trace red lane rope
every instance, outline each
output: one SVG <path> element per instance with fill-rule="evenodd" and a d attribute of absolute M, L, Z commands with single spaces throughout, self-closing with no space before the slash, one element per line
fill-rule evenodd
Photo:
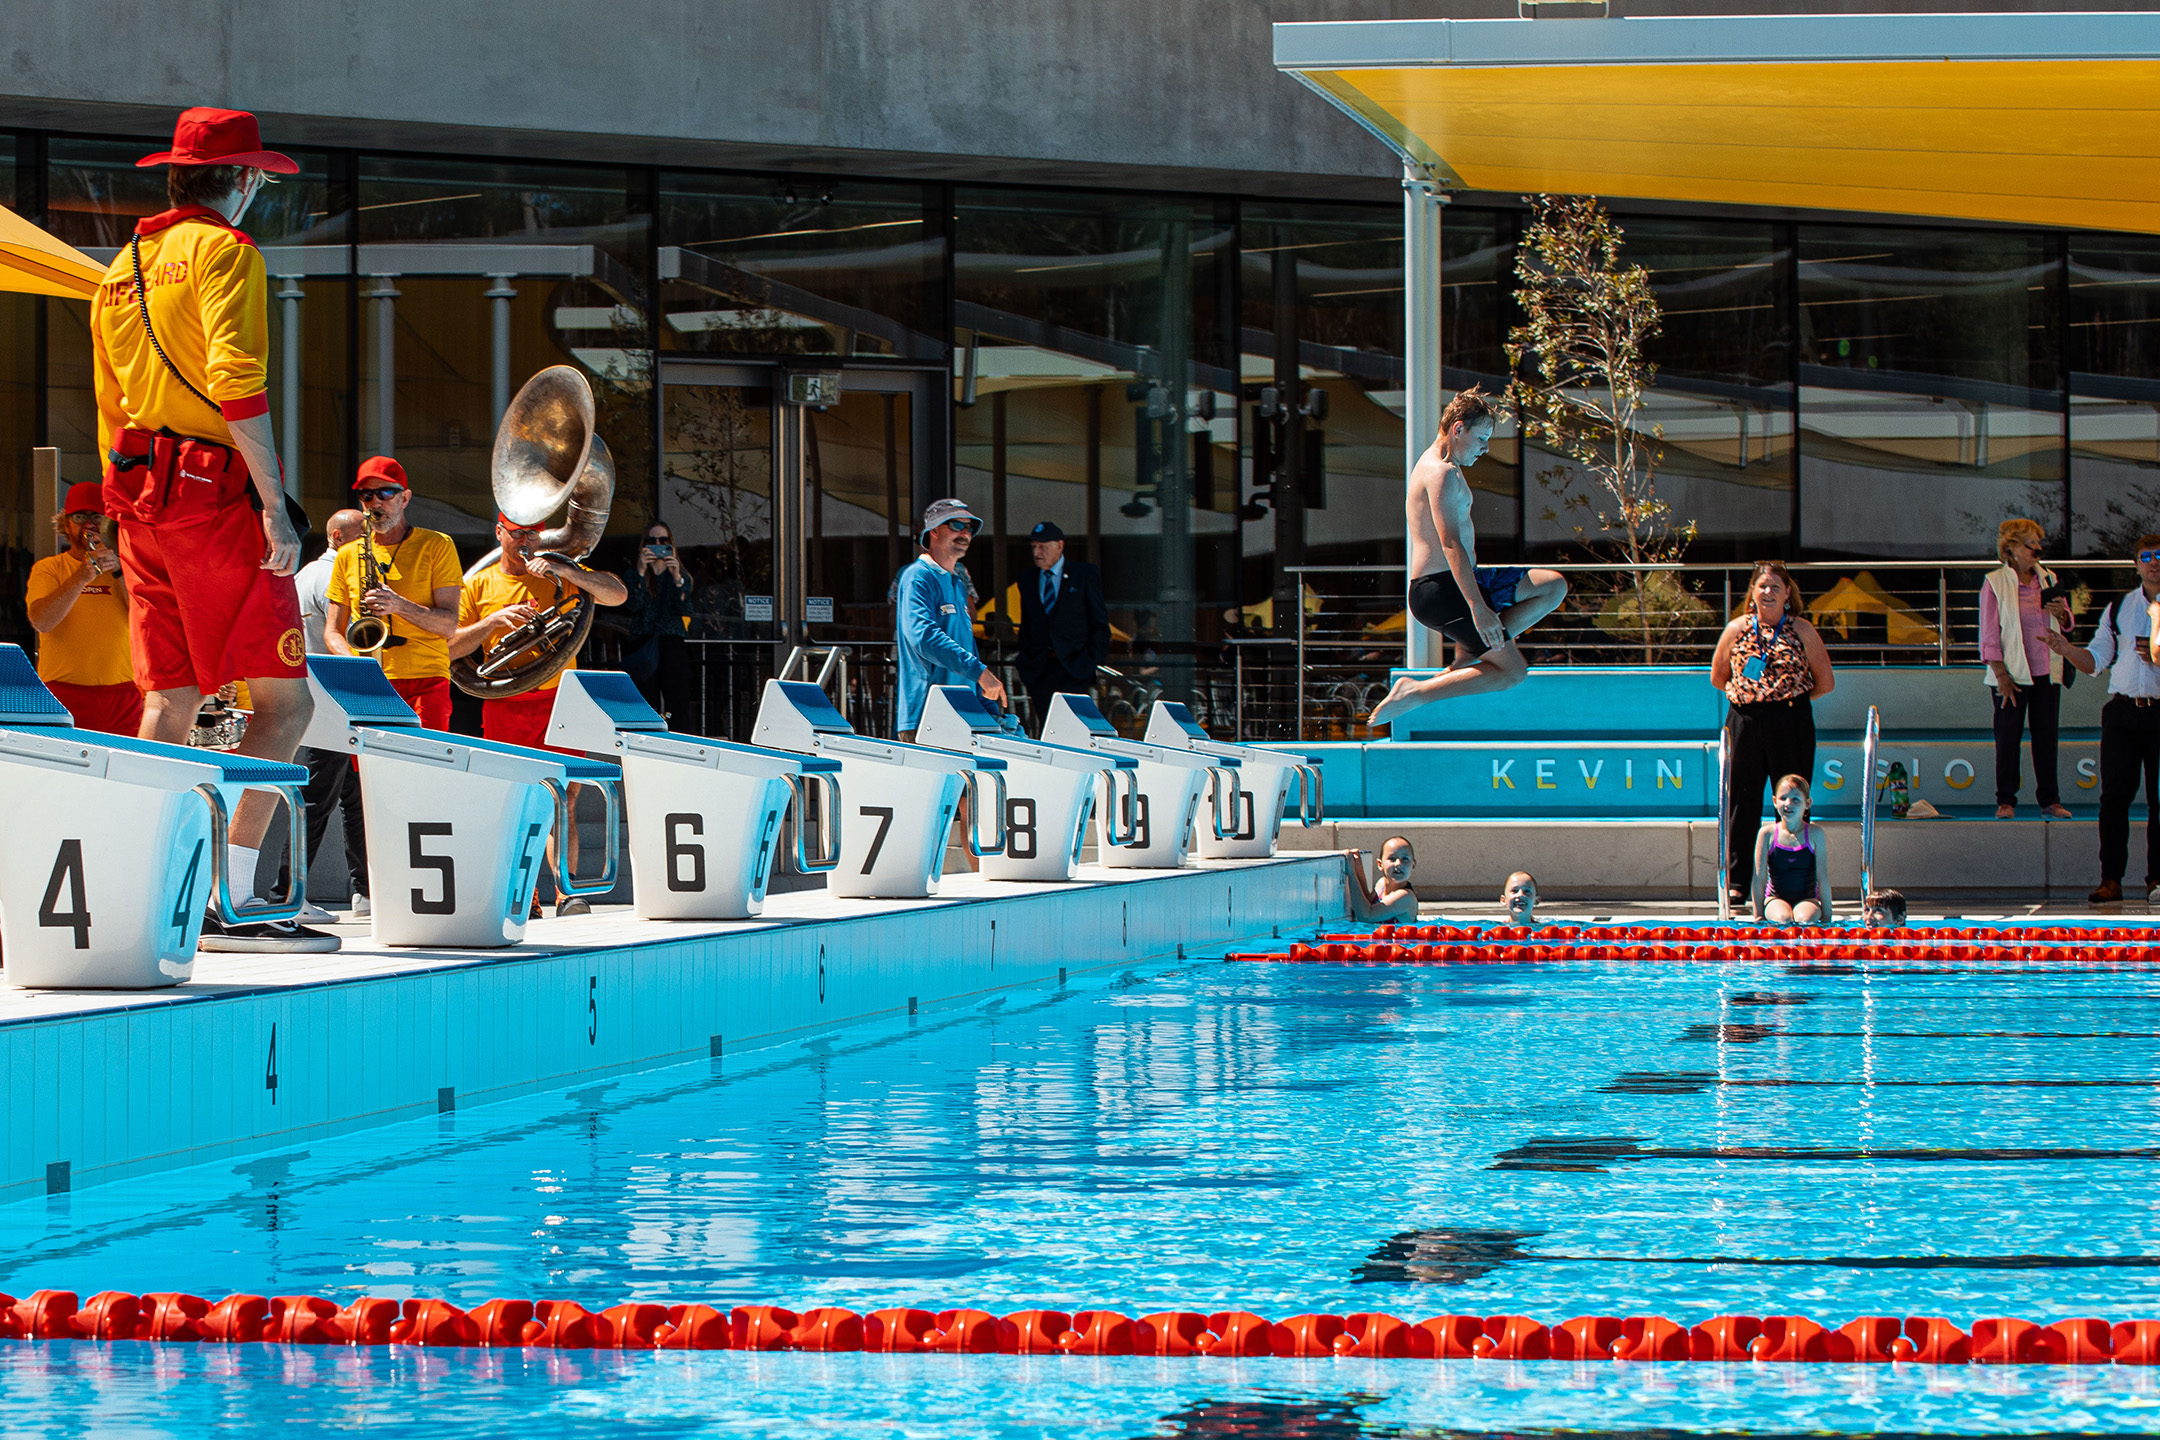
<path fill-rule="evenodd" d="M 1328 935 L 1275 952 L 1233 953 L 1226 959 L 1246 962 L 1368 964 L 1550 963 L 1595 960 L 1657 961 L 1707 963 L 1819 961 L 2017 961 L 2074 964 L 2130 963 L 2160 960 L 2160 927 L 1944 927 L 1925 930 L 1807 927 L 1779 930 L 1750 926 L 1547 926 L 1535 930 L 1512 926 L 1487 927 L 1429 926 L 1383 926 L 1370 933 Z"/>
<path fill-rule="evenodd" d="M 2160 1364 L 2160 1320 L 2069 1319 L 2045 1325 L 2007 1317 L 1978 1318 L 1969 1332 L 1940 1317 L 1860 1317 L 1834 1330 L 1805 1317 L 1720 1315 L 1690 1328 L 1658 1316 L 1582 1316 L 1549 1326 L 1524 1316 L 1439 1316 L 1414 1323 L 1386 1313 L 1305 1314 L 1274 1322 L 1251 1312 L 1161 1312 L 1135 1318 L 1107 1310 L 1022 1310 L 1001 1317 L 982 1310 L 887 1309 L 864 1314 L 832 1306 L 797 1312 L 774 1306 L 620 1304 L 594 1313 L 573 1302 L 496 1299 L 467 1312 L 440 1299 L 361 1298 L 341 1307 L 323 1297 L 234 1295 L 215 1302 L 186 1294 L 103 1292 L 80 1304 L 74 1292 L 42 1290 L 21 1301 L 0 1294 L 0 1339 L 499 1347 L 921 1353 L 1434 1359 L 1973 1364 Z"/>

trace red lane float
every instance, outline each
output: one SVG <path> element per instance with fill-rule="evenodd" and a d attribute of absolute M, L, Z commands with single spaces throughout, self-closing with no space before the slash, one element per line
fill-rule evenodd
<path fill-rule="evenodd" d="M 1718 1315 L 1689 1328 L 1661 1316 L 1580 1316 L 1549 1326 L 1526 1316 L 1440 1316 L 1417 1321 L 1379 1312 L 1301 1314 L 1276 1322 L 1251 1312 L 1165 1311 L 1134 1318 L 1116 1310 L 1023 1310 L 1000 1316 L 984 1310 L 897 1308 L 862 1314 L 840 1307 L 815 1307 L 800 1313 L 776 1306 L 718 1307 L 627 1302 L 593 1312 L 573 1302 L 495 1299 L 466 1312 L 444 1300 L 361 1297 L 341 1307 L 323 1297 L 232 1295 L 214 1302 L 187 1294 L 102 1292 L 81 1303 L 74 1292 L 45 1290 L 21 1300 L 0 1293 L 0 1340 L 147 1340 L 171 1343 L 263 1343 L 304 1345 L 648 1349 L 1251 1358 L 1862 1364 L 2160 1365 L 2160 1320 L 2070 1319 L 2041 1324 L 2012 1317 L 1981 1317 L 1968 1332 L 1942 1317 L 1865 1316 L 1833 1329 L 1805 1316 Z"/>
<path fill-rule="evenodd" d="M 1663 962 L 1891 961 L 2014 962 L 2085 965 L 2139 962 L 2160 959 L 2160 927 L 2036 927 L 1903 929 L 1808 927 L 1774 930 L 1756 926 L 1549 926 L 1533 931 L 1514 926 L 1382 926 L 1371 932 L 1324 935 L 1277 952 L 1230 954 L 1231 961 L 1333 964 L 1490 964 L 1617 960 Z"/>

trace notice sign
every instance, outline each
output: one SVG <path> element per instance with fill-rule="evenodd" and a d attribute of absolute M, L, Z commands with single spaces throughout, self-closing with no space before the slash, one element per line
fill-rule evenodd
<path fill-rule="evenodd" d="M 744 600 L 744 617 L 746 621 L 770 623 L 773 619 L 773 596 L 745 595 Z"/>
<path fill-rule="evenodd" d="M 805 597 L 805 622 L 811 624 L 831 624 L 834 619 L 834 603 L 832 597 Z"/>

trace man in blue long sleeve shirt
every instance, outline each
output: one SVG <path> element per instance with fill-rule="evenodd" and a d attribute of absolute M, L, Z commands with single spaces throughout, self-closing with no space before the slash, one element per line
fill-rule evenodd
<path fill-rule="evenodd" d="M 982 523 L 961 500 L 949 498 L 936 501 L 925 510 L 918 538 L 925 552 L 902 571 L 897 586 L 898 739 L 913 741 L 931 685 L 968 685 L 994 703 L 1005 703 L 1005 689 L 995 674 L 982 665 L 976 649 L 965 584 L 954 571 Z"/>

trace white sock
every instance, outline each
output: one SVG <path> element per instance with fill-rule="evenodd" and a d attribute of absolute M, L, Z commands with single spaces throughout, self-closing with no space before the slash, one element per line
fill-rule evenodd
<path fill-rule="evenodd" d="M 256 897 L 255 879 L 259 856 L 259 848 L 228 843 L 228 871 L 230 892 L 236 906 Z"/>

